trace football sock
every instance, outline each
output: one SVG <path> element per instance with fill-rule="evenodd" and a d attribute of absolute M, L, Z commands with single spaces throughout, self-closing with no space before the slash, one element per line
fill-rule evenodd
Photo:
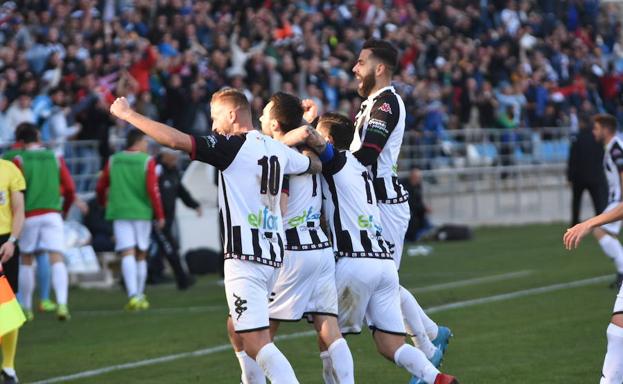
<path fill-rule="evenodd" d="M 239 352 L 235 352 L 239 362 L 241 369 L 242 373 L 241 378 L 243 384 L 265 384 L 266 380 L 264 374 L 264 373 L 255 360 L 250 357 L 243 351 Z"/>
<path fill-rule="evenodd" d="M 423 312 L 416 299 L 409 291 L 402 287 L 401 286 L 400 291 L 401 307 L 405 324 L 409 334 L 413 335 L 412 339 L 415 345 L 424 352 L 427 358 L 431 358 L 434 354 L 436 349 L 428 335 L 421 316 Z"/>
<path fill-rule="evenodd" d="M 256 361 L 263 371 L 266 377 L 270 380 L 272 384 L 297 384 L 299 383 L 289 362 L 286 358 L 273 343 L 269 343 L 261 348 L 256 357 Z"/>
<path fill-rule="evenodd" d="M 428 384 L 433 384 L 439 372 L 428 360 L 424 354 L 418 349 L 408 344 L 404 344 L 399 348 L 397 349 L 394 355 L 394 361 L 398 366 L 407 370 L 412 375 L 423 380 Z"/>
<path fill-rule="evenodd" d="M 328 351 L 332 364 L 331 364 L 338 384 L 354 383 L 354 365 L 352 355 L 345 338 L 339 338 L 329 346 Z"/>
<path fill-rule="evenodd" d="M 63 262 L 57 262 L 52 264 L 51 268 L 52 272 L 52 283 L 58 305 L 67 305 L 68 295 L 68 272 L 66 266 Z"/>
<path fill-rule="evenodd" d="M 323 378 L 325 384 L 336 384 L 334 376 L 333 368 L 332 364 L 331 357 L 328 351 L 321 351 L 320 356 L 323 366 Z"/>
<path fill-rule="evenodd" d="M 18 335 L 18 328 L 2 336 L 1 344 L 0 344 L 2 351 L 2 369 L 14 369 L 14 361 L 16 352 Z"/>
<path fill-rule="evenodd" d="M 623 328 L 611 323 L 607 329 L 607 350 L 602 371 L 602 378 L 599 384 L 617 384 L 623 382 Z"/>
<path fill-rule="evenodd" d="M 35 286 L 35 274 L 33 265 L 28 265 L 22 264 L 19 268 L 19 289 L 21 300 L 21 306 L 27 310 L 32 310 L 32 297 Z"/>
<path fill-rule="evenodd" d="M 137 263 L 134 255 L 130 254 L 123 257 L 121 264 L 122 273 L 128 296 L 129 298 L 133 297 L 137 295 L 137 281 L 138 283 L 137 274 Z"/>
<path fill-rule="evenodd" d="M 36 259 L 37 266 L 36 271 L 36 279 L 39 290 L 39 299 L 42 301 L 50 299 L 50 293 L 51 275 L 49 258 L 47 253 L 37 254 Z"/>
<path fill-rule="evenodd" d="M 618 273 L 623 273 L 623 247 L 619 241 L 619 240 L 614 237 L 609 235 L 605 235 L 598 241 L 604 253 L 614 261 Z"/>
<path fill-rule="evenodd" d="M 147 261 L 145 260 L 138 260 L 136 261 L 137 273 L 137 291 L 138 295 L 143 295 L 145 288 L 146 281 L 147 277 Z"/>

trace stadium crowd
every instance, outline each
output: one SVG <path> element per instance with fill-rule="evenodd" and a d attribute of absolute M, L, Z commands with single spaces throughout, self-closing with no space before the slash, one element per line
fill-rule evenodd
<path fill-rule="evenodd" d="M 256 126 L 264 104 L 270 95 L 280 90 L 315 100 L 326 111 L 339 111 L 353 118 L 360 106 L 352 69 L 357 53 L 368 36 L 389 39 L 403 52 L 395 84 L 406 103 L 408 129 L 427 133 L 420 142 L 431 144 L 443 139 L 447 131 L 471 127 L 497 128 L 563 126 L 574 129 L 594 112 L 609 112 L 623 122 L 623 108 L 620 104 L 623 66 L 623 44 L 617 7 L 594 0 L 552 1 L 476 0 L 426 1 L 384 0 L 319 1 L 261 1 L 105 0 L 57 1 L 4 1 L 0 10 L 0 135 L 4 144 L 13 140 L 15 127 L 24 120 L 39 124 L 44 141 L 55 141 L 60 149 L 65 140 L 98 140 L 103 165 L 110 152 L 109 139 L 124 138 L 128 126 L 111 118 L 106 111 L 116 96 L 126 96 L 139 112 L 197 135 L 210 130 L 209 97 L 226 84 L 243 90 L 252 104 Z"/>

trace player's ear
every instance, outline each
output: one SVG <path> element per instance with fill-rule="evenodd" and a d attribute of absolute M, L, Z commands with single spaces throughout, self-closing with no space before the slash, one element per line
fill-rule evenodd
<path fill-rule="evenodd" d="M 273 118 L 270 122 L 270 126 L 271 132 L 276 132 L 281 130 L 281 129 L 280 125 L 278 121 L 274 119 Z"/>
<path fill-rule="evenodd" d="M 237 119 L 237 115 L 238 111 L 235 109 L 233 108 L 228 111 L 228 118 L 229 122 L 233 124 Z"/>

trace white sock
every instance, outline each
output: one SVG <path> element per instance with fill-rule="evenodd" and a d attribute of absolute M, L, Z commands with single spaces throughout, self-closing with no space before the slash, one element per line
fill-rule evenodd
<path fill-rule="evenodd" d="M 2 370 L 3 371 L 11 377 L 13 378 L 17 378 L 16 372 L 14 368 L 11 368 L 3 367 Z"/>
<path fill-rule="evenodd" d="M 147 264 L 146 260 L 138 260 L 137 262 L 136 260 L 137 272 L 137 292 L 139 295 L 143 295 L 144 293 L 147 276 Z"/>
<path fill-rule="evenodd" d="M 21 264 L 19 268 L 19 280 L 18 287 L 19 291 L 22 301 L 21 305 L 28 310 L 32 310 L 32 297 L 35 287 L 35 271 L 33 265 L 27 265 Z"/>
<path fill-rule="evenodd" d="M 421 316 L 422 310 L 414 296 L 405 288 L 401 287 L 400 291 L 401 307 L 405 324 L 409 334 L 413 335 L 412 339 L 414 343 L 426 356 L 429 360 L 434 355 L 436 348 L 431 341 L 424 326 Z"/>
<path fill-rule="evenodd" d="M 604 253 L 614 261 L 618 273 L 623 273 L 623 247 L 617 238 L 609 235 L 605 235 L 598 241 Z"/>
<path fill-rule="evenodd" d="M 260 349 L 256 357 L 256 361 L 263 371 L 266 377 L 270 380 L 272 384 L 297 384 L 299 383 L 289 362 L 286 358 L 273 343 L 269 343 Z"/>
<path fill-rule="evenodd" d="M 323 372 L 322 370 L 324 382 L 326 384 L 336 384 L 336 380 L 334 376 L 334 373 L 332 364 L 331 357 L 328 351 L 321 351 L 320 356 L 323 366 Z"/>
<path fill-rule="evenodd" d="M 343 337 L 335 341 L 329 346 L 328 350 L 332 363 L 332 367 L 336 378 L 336 382 L 340 384 L 354 383 L 354 365 L 352 355 L 347 343 Z"/>
<path fill-rule="evenodd" d="M 137 274 L 137 264 L 134 255 L 127 255 L 122 258 L 121 267 L 122 273 L 127 292 L 129 297 L 133 297 L 137 295 L 137 281 L 138 283 Z"/>
<path fill-rule="evenodd" d="M 404 344 L 399 348 L 397 349 L 394 355 L 394 362 L 400 367 L 404 368 L 412 375 L 423 380 L 428 384 L 434 384 L 436 377 L 440 372 L 431 364 L 423 353 L 418 349 L 408 344 Z"/>
<path fill-rule="evenodd" d="M 52 284 L 55 294 L 58 305 L 67 305 L 68 301 L 68 272 L 66 266 L 63 262 L 57 262 L 51 265 L 52 277 Z"/>
<path fill-rule="evenodd" d="M 619 384 L 623 382 L 623 328 L 611 323 L 607 329 L 607 338 L 608 342 L 607 347 L 607 352 L 605 357 L 600 384 Z"/>
<path fill-rule="evenodd" d="M 266 384 L 264 373 L 255 360 L 250 357 L 243 351 L 240 352 L 235 352 L 236 355 L 239 361 L 242 373 L 241 378 L 243 384 Z"/>

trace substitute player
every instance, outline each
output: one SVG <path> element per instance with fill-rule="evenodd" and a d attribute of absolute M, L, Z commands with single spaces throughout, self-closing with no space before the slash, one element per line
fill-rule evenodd
<path fill-rule="evenodd" d="M 219 171 L 219 210 L 222 228 L 225 263 L 225 288 L 230 316 L 228 321 L 242 340 L 245 353 L 257 362 L 272 383 L 298 383 L 290 363 L 271 341 L 269 329 L 268 298 L 283 258 L 284 238 L 280 203 L 283 174 L 317 173 L 321 167 L 319 163 L 258 132 L 253 129 L 249 103 L 242 92 L 232 89 L 225 89 L 213 94 L 211 101 L 212 133 L 205 136 L 191 136 L 160 123 L 151 120 L 133 111 L 125 98 L 118 98 L 111 107 L 111 113 L 133 125 L 155 139 L 160 144 L 189 153 L 191 158 L 214 165 Z"/>
<path fill-rule="evenodd" d="M 59 320 L 68 320 L 70 316 L 68 308 L 68 273 L 63 256 L 65 247 L 63 219 L 75 199 L 75 185 L 63 158 L 52 151 L 44 148 L 41 143 L 38 129 L 34 124 L 22 123 L 16 128 L 16 140 L 22 144 L 21 150 L 14 151 L 12 160 L 23 172 L 28 188 L 25 198 L 25 223 L 19 243 L 22 252 L 20 269 L 19 288 L 26 317 L 31 321 L 34 317 L 32 306 L 32 299 L 35 283 L 35 274 L 33 265 L 34 253 L 48 252 L 51 266 L 52 284 L 58 305 L 56 313 Z"/>
<path fill-rule="evenodd" d="M 12 162 L 0 159 L 0 274 L 4 274 L 13 292 L 17 294 L 18 288 L 19 264 L 19 250 L 16 244 L 22 230 L 25 218 L 24 207 L 24 191 L 26 187 L 25 181 L 21 172 Z M 0 345 L 2 352 L 2 362 L 0 376 L 4 383 L 18 383 L 14 364 L 16 352 L 19 327 L 12 329 L 16 325 L 24 322 L 24 317 L 19 310 L 19 306 L 15 305 L 17 313 L 22 318 L 8 328 L 8 332 L 4 333 L 5 328 L 0 325 Z M 0 292 L 0 305 L 8 305 L 8 296 Z M 10 317 L 6 322 L 16 321 L 14 317 Z"/>
<path fill-rule="evenodd" d="M 567 249 L 577 248 L 583 237 L 590 233 L 604 228 L 613 229 L 620 229 L 620 222 L 623 218 L 623 205 L 620 201 L 620 179 L 619 175 L 623 169 L 623 157 L 620 151 L 621 145 L 620 141 L 616 136 L 616 119 L 609 115 L 597 115 L 594 119 L 593 132 L 597 140 L 606 144 L 605 158 L 604 163 L 608 180 L 610 197 L 619 197 L 618 203 L 609 205 L 607 209 L 601 214 L 583 222 L 567 230 L 563 238 L 564 243 Z M 607 329 L 607 351 L 604 361 L 600 384 L 619 384 L 623 382 L 623 287 L 619 287 L 619 291 L 615 302 L 611 321 Z M 613 185 L 615 181 L 618 185 Z"/>
<path fill-rule="evenodd" d="M 148 143 L 145 134 L 138 130 L 133 130 L 128 133 L 126 140 L 126 150 L 118 153 L 111 157 L 98 181 L 96 189 L 98 201 L 101 205 L 106 205 L 106 220 L 113 220 L 113 228 L 115 240 L 115 249 L 121 257 L 121 269 L 129 301 L 124 308 L 131 311 L 148 309 L 149 303 L 144 293 L 147 276 L 147 251 L 151 235 L 152 219 L 156 218 L 159 228 L 164 227 L 164 216 L 158 184 L 155 159 L 148 155 Z"/>
<path fill-rule="evenodd" d="M 306 142 L 317 151 L 321 151 L 325 139 L 328 143 L 320 158 L 323 163 L 323 193 L 325 197 L 324 210 L 332 235 L 334 253 L 338 260 L 336 267 L 336 279 L 339 302 L 338 323 L 343 334 L 360 333 L 365 319 L 373 333 L 378 352 L 423 382 L 429 384 L 458 384 L 453 376 L 443 374 L 430 362 L 422 351 L 404 342 L 406 334 L 400 306 L 398 274 L 390 247 L 383 237 L 384 230 L 380 220 L 376 197 L 372 182 L 366 169 L 348 150 L 354 133 L 354 127 L 351 121 L 342 115 L 330 113 L 322 116 L 318 122 L 317 133 L 311 132 Z"/>

